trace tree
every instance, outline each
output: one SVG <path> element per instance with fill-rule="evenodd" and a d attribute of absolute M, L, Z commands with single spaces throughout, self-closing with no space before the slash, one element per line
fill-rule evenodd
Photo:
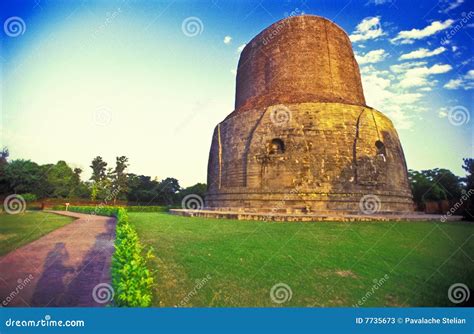
<path fill-rule="evenodd" d="M 7 147 L 4 147 L 0 153 L 0 166 L 4 165 L 8 163 L 7 160 L 9 156 L 9 151 Z"/>
<path fill-rule="evenodd" d="M 146 204 L 158 201 L 158 191 L 157 191 L 159 184 L 156 180 L 151 180 L 150 176 L 130 174 L 129 173 L 127 180 L 127 188 L 128 190 L 126 195 L 128 200 L 137 204 Z"/>
<path fill-rule="evenodd" d="M 161 204 L 170 205 L 176 202 L 176 195 L 179 191 L 181 188 L 177 179 L 169 177 L 160 182 L 157 188 L 157 192 L 158 202 Z"/>
<path fill-rule="evenodd" d="M 112 170 L 107 169 L 107 163 L 99 155 L 93 159 L 91 164 L 92 172 L 91 178 L 90 178 L 93 182 L 91 186 L 91 200 L 102 199 L 107 199 L 109 195 L 110 191 L 110 181 L 108 177 Z"/>
<path fill-rule="evenodd" d="M 48 195 L 55 198 L 66 198 L 70 196 L 74 189 L 78 184 L 73 170 L 69 167 L 65 161 L 59 161 L 54 165 L 47 165 L 47 170 L 45 173 L 48 183 L 49 188 L 51 189 Z"/>
<path fill-rule="evenodd" d="M 45 191 L 44 180 L 42 173 L 42 168 L 37 164 L 29 160 L 17 159 L 19 160 L 14 160 L 7 164 L 4 170 L 4 176 L 14 193 L 33 193 L 41 197 L 43 196 Z"/>
<path fill-rule="evenodd" d="M 450 170 L 437 168 L 435 169 L 422 171 L 422 173 L 430 179 L 434 183 L 440 186 L 442 190 L 444 195 L 444 199 L 452 200 L 460 198 L 461 192 L 462 187 L 460 182 L 460 178 L 454 174 Z"/>
<path fill-rule="evenodd" d="M 93 159 L 90 167 L 92 168 L 92 176 L 89 178 L 95 182 L 99 182 L 105 179 L 107 176 L 106 172 L 107 162 L 103 161 L 102 157 L 98 156 L 97 157 Z"/>
<path fill-rule="evenodd" d="M 434 201 L 446 198 L 445 194 L 442 188 L 437 184 L 429 177 L 425 173 L 413 170 L 409 170 L 409 180 L 410 182 L 414 200 L 418 204 L 423 204 L 427 201 L 433 200 Z"/>
<path fill-rule="evenodd" d="M 207 184 L 203 183 L 198 183 L 194 185 L 180 190 L 178 196 L 178 202 L 180 203 L 183 199 L 185 196 L 193 194 L 193 195 L 197 195 L 203 199 L 204 200 L 205 195 L 207 191 Z"/>
<path fill-rule="evenodd" d="M 113 200 L 115 205 L 117 197 L 118 199 L 121 194 L 127 194 L 127 175 L 125 171 L 128 166 L 127 161 L 128 163 L 128 158 L 124 156 L 119 156 L 121 157 L 116 157 L 116 164 L 115 169 L 111 172 L 112 188 L 112 194 Z"/>
<path fill-rule="evenodd" d="M 9 152 L 7 148 L 5 146 L 0 153 L 0 194 L 6 194 L 10 192 L 10 187 L 5 175 L 5 170 L 8 164 L 7 160 L 9 156 Z"/>
<path fill-rule="evenodd" d="M 462 168 L 468 173 L 464 179 L 465 183 L 465 195 L 462 197 L 467 197 L 467 201 L 465 207 L 464 214 L 466 218 L 471 220 L 474 219 L 474 193 L 473 195 L 474 187 L 474 158 L 466 158 L 463 160 L 463 164 Z"/>

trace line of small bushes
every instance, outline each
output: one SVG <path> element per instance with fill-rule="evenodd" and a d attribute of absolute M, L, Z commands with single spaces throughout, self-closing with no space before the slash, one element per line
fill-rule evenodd
<path fill-rule="evenodd" d="M 171 207 L 169 206 L 127 206 L 123 207 L 128 211 L 126 212 L 168 212 Z M 93 210 L 86 210 L 82 213 L 91 213 L 95 210 L 96 207 L 99 208 L 107 208 L 109 207 L 114 208 L 111 206 L 106 206 L 98 205 L 96 206 L 70 206 L 69 209 L 72 207 L 79 208 L 90 208 L 95 209 Z M 55 205 L 51 208 L 54 210 L 59 210 L 63 211 L 67 209 L 65 205 Z"/>
<path fill-rule="evenodd" d="M 70 206 L 69 211 L 82 213 L 116 217 L 117 221 L 115 247 L 115 251 L 112 258 L 112 282 L 115 294 L 114 299 L 115 306 L 138 307 L 146 307 L 151 306 L 152 298 L 152 293 L 153 277 L 147 265 L 149 260 L 153 257 L 152 253 L 152 249 L 145 251 L 134 228 L 129 222 L 127 211 L 124 207 L 102 206 Z"/>

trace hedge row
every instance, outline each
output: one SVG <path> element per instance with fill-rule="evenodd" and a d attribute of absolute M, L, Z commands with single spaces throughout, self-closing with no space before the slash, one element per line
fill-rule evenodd
<path fill-rule="evenodd" d="M 127 206 L 125 207 L 127 211 L 128 212 L 167 212 L 172 207 L 166 206 Z M 111 206 L 104 206 L 98 205 L 96 206 L 73 206 L 76 208 L 92 208 L 90 212 L 80 211 L 76 211 L 78 212 L 91 213 L 95 211 L 95 208 L 104 208 L 102 207 L 109 208 L 114 208 Z M 55 205 L 51 208 L 54 210 L 59 210 L 63 211 L 67 209 L 65 205 Z M 72 206 L 68 207 L 71 208 Z"/>
<path fill-rule="evenodd" d="M 140 307 L 146 307 L 151 306 L 153 278 L 150 271 L 147 267 L 148 261 L 153 257 L 151 248 L 146 253 L 138 238 L 136 231 L 129 222 L 127 211 L 125 208 L 108 206 L 70 206 L 69 210 L 75 212 L 117 217 L 117 221 L 115 251 L 112 260 L 112 282 L 115 294 L 114 303 L 117 306 Z"/>
<path fill-rule="evenodd" d="M 126 208 L 128 212 L 168 212 L 171 207 L 169 206 L 127 206 Z"/>

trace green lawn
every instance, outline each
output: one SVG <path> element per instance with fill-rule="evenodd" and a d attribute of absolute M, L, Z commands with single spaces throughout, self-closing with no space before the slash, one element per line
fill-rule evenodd
<path fill-rule="evenodd" d="M 21 246 L 39 238 L 44 235 L 56 229 L 69 223 L 75 219 L 72 218 L 48 213 L 31 211 L 13 215 L 7 214 L 0 214 L 0 255 L 5 254 Z"/>
<path fill-rule="evenodd" d="M 474 281 L 474 266 L 470 259 L 474 258 L 474 224 L 461 223 L 441 224 L 419 222 L 415 223 L 365 222 L 343 223 L 324 222 L 312 223 L 284 223 L 254 222 L 178 217 L 162 213 L 130 213 L 130 218 L 144 244 L 153 247 L 156 257 L 151 265 L 157 281 L 153 305 L 162 306 L 184 305 L 189 306 L 352 306 L 360 300 L 363 306 L 453 306 L 446 295 L 449 287 L 452 283 L 462 282 L 470 286 Z M 291 289 L 293 298 L 282 304 L 275 304 L 270 297 L 270 290 L 276 283 L 286 283 Z M 383 279 L 382 283 L 374 284 L 374 280 Z"/>

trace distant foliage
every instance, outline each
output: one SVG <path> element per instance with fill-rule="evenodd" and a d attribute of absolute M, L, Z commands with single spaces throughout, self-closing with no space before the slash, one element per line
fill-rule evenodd
<path fill-rule="evenodd" d="M 168 212 L 170 208 L 173 208 L 170 206 L 127 206 L 126 209 L 129 212 Z"/>
<path fill-rule="evenodd" d="M 37 196 L 34 194 L 30 193 L 26 193 L 24 194 L 20 194 L 21 197 L 28 203 L 33 202 L 37 200 Z"/>
<path fill-rule="evenodd" d="M 115 216 L 117 220 L 115 247 L 115 251 L 112 260 L 112 282 L 115 293 L 114 302 L 116 306 L 137 307 L 151 307 L 153 278 L 151 273 L 147 266 L 148 261 L 152 258 L 152 249 L 145 251 L 139 240 L 135 230 L 128 220 L 127 210 L 121 207 L 103 206 L 71 206 L 68 210 L 76 212 L 109 216 Z"/>

